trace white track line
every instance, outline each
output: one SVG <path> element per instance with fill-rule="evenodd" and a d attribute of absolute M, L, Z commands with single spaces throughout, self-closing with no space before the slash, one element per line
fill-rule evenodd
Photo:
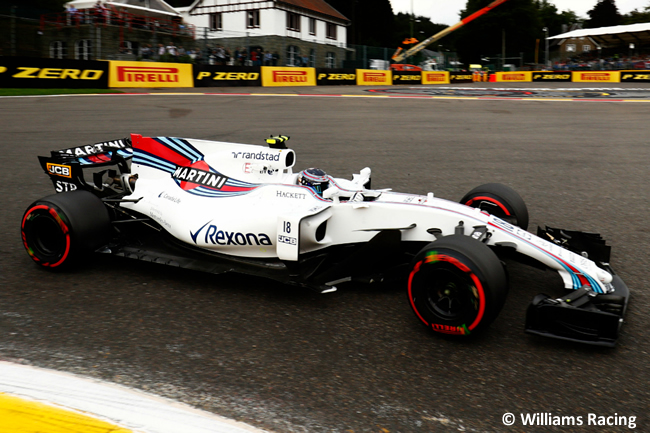
<path fill-rule="evenodd" d="M 55 405 L 98 417 L 137 432 L 150 433 L 269 433 L 243 423 L 238 422 L 203 411 L 198 410 L 186 405 L 125 387 L 93 379 L 89 379 L 70 374 L 4 362 L 0 361 L 0 392 Z"/>

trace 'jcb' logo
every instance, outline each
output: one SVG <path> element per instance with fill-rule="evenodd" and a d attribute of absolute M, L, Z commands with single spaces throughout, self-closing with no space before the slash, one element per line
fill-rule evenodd
<path fill-rule="evenodd" d="M 273 71 L 273 82 L 307 82 L 308 80 L 307 71 Z"/>
<path fill-rule="evenodd" d="M 47 163 L 47 169 L 50 174 L 57 176 L 69 178 L 72 178 L 71 171 L 71 167 L 67 165 L 63 165 L 51 163 Z"/>
<path fill-rule="evenodd" d="M 87 70 L 73 69 L 51 68 L 19 67 L 17 68 L 19 72 L 13 75 L 13 78 L 28 78 L 51 79 L 64 79 L 97 80 L 102 76 L 104 71 L 100 70 Z"/>

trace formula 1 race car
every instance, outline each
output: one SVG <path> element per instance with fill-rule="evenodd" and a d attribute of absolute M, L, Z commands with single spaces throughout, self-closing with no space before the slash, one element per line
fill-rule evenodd
<path fill-rule="evenodd" d="M 294 173 L 295 153 L 286 146 L 287 136 L 270 137 L 266 146 L 166 137 L 145 137 L 134 134 L 128 138 L 60 150 L 38 159 L 58 192 L 30 204 L 20 223 L 24 245 L 34 262 L 46 268 L 72 267 L 92 251 L 213 273 L 235 272 L 264 277 L 324 293 L 336 290 L 336 286 L 348 281 L 369 283 L 397 277 L 405 281 L 408 300 L 417 318 L 433 332 L 467 337 L 485 328 L 496 318 L 505 302 L 509 282 L 501 257 L 510 257 L 558 271 L 566 290 L 561 297 L 536 296 L 528 308 L 525 330 L 533 334 L 603 346 L 615 345 L 629 298 L 629 290 L 609 264 L 610 249 L 598 234 L 539 227 L 536 235 L 527 232 L 528 213 L 524 200 L 511 188 L 501 184 L 486 184 L 473 189 L 457 203 L 434 197 L 371 189 L 371 169 L 364 168 L 350 180 L 332 177 L 317 168 Z"/>

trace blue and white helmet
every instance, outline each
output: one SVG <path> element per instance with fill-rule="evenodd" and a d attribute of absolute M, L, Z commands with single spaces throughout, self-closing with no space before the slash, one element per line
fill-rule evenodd
<path fill-rule="evenodd" d="M 316 168 L 309 168 L 304 170 L 299 174 L 298 179 L 298 184 L 310 187 L 320 196 L 322 196 L 322 194 L 329 186 L 329 177 L 323 170 Z"/>

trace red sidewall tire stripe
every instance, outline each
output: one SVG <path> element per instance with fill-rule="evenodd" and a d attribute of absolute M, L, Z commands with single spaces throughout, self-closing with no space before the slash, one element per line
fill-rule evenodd
<path fill-rule="evenodd" d="M 476 201 L 487 201 L 495 204 L 501 208 L 507 216 L 511 216 L 511 212 L 507 209 L 505 205 L 496 199 L 494 198 L 483 196 L 478 196 L 472 198 L 464 204 L 470 206 Z"/>
<path fill-rule="evenodd" d="M 21 226 L 21 232 L 24 245 L 31 258 L 40 265 L 53 268 L 61 265 L 67 258 L 70 252 L 71 243 L 70 234 L 70 230 L 54 208 L 44 205 L 36 205 L 28 210 L 24 215 Z M 64 252 L 59 260 L 53 263 L 48 262 L 44 262 L 34 253 L 33 249 L 29 246 L 25 232 L 25 224 L 31 214 L 35 211 L 40 210 L 40 209 L 45 210 L 53 217 L 61 229 L 65 237 L 65 242 L 66 244 Z"/>
<path fill-rule="evenodd" d="M 485 312 L 486 302 L 485 292 L 481 282 L 474 272 L 463 263 L 457 259 L 446 254 L 437 254 L 436 257 L 438 261 L 444 261 L 453 265 L 463 272 L 467 273 L 475 284 L 479 297 L 479 310 L 475 319 L 467 328 L 470 331 L 474 330 L 480 323 L 484 316 Z M 416 314 L 427 327 L 431 327 L 434 331 L 439 332 L 453 334 L 462 334 L 462 332 L 458 332 L 444 331 L 439 329 L 435 329 L 419 312 L 413 300 L 412 287 L 413 280 L 416 274 L 421 270 L 422 266 L 432 260 L 427 258 L 417 262 L 410 273 L 408 281 L 408 294 L 411 305 Z"/>

